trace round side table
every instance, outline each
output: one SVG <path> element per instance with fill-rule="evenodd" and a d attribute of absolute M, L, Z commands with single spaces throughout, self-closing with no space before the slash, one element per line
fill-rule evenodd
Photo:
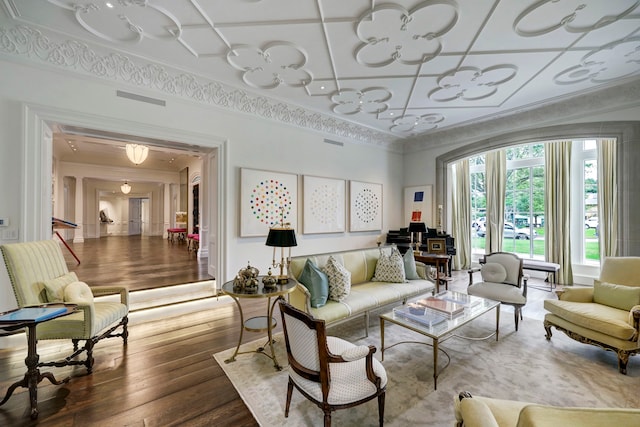
<path fill-rule="evenodd" d="M 234 290 L 233 281 L 229 281 L 223 284 L 222 289 L 223 293 L 230 296 L 235 302 L 239 309 L 241 325 L 238 343 L 234 353 L 231 357 L 225 360 L 225 364 L 233 362 L 238 354 L 241 354 L 254 352 L 263 354 L 273 360 L 274 366 L 278 371 L 283 368 L 278 364 L 273 346 L 272 330 L 277 326 L 277 321 L 273 316 L 273 312 L 276 302 L 285 295 L 293 291 L 297 283 L 292 280 L 285 284 L 278 284 L 273 288 L 265 289 L 260 275 L 258 288 L 252 291 L 242 290 Z M 253 317 L 245 320 L 240 299 L 247 298 L 267 298 L 267 315 Z M 239 348 L 242 342 L 244 329 L 251 332 L 267 332 L 267 341 L 264 346 L 260 347 L 254 351 L 239 352 Z M 265 351 L 268 344 L 270 351 L 270 355 Z M 274 298 L 273 302 L 270 301 Z"/>

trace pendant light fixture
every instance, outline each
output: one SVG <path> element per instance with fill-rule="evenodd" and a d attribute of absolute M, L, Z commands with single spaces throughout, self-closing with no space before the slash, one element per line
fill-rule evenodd
<path fill-rule="evenodd" d="M 132 188 L 128 183 L 126 180 L 125 183 L 120 186 L 122 187 L 120 187 L 123 194 L 129 194 Z"/>
<path fill-rule="evenodd" d="M 126 152 L 127 156 L 132 163 L 138 165 L 144 162 L 147 157 L 150 149 L 146 146 L 137 144 L 126 144 Z"/>

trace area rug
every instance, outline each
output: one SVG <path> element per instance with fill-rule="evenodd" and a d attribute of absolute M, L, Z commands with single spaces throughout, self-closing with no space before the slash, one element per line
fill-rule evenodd
<path fill-rule="evenodd" d="M 542 321 L 526 318 L 516 333 L 512 323 L 501 326 L 499 340 L 472 341 L 454 336 L 440 345 L 450 357 L 450 364 L 438 375 L 438 389 L 434 391 L 432 347 L 420 344 L 403 343 L 385 351 L 383 364 L 388 376 L 385 411 L 385 426 L 421 425 L 426 426 L 453 426 L 455 422 L 453 406 L 454 396 L 465 390 L 477 395 L 563 406 L 606 407 L 640 407 L 640 359 L 631 357 L 626 376 L 618 373 L 615 354 L 571 340 L 562 333 L 554 330 L 552 341 L 546 341 Z M 284 418 L 287 382 L 287 360 L 282 333 L 276 336 L 276 357 L 285 370 L 276 371 L 271 360 L 262 354 L 250 353 L 237 356 L 235 362 L 224 363 L 236 348 L 217 353 L 213 356 L 223 369 L 261 426 L 322 426 L 323 412 L 294 390 L 289 417 Z M 380 327 L 372 318 L 369 336 L 365 338 L 361 319 L 328 329 L 329 334 L 342 337 L 358 344 L 375 345 L 378 349 L 375 355 L 380 360 Z M 373 400 L 352 409 L 336 411 L 332 416 L 333 426 L 377 426 L 377 401 Z M 402 341 L 431 341 L 427 338 L 396 325 L 385 324 L 385 346 Z M 459 335 L 477 337 L 484 336 L 494 328 L 494 317 L 491 313 L 458 330 Z M 241 351 L 253 350 L 265 344 L 264 339 L 242 345 Z M 446 363 L 447 357 L 440 353 L 439 366 Z"/>

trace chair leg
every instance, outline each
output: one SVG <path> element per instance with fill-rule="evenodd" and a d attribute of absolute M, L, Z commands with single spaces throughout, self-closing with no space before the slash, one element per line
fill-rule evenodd
<path fill-rule="evenodd" d="M 128 341 L 128 316 L 126 316 L 122 319 L 122 323 L 123 329 L 122 336 L 124 345 L 126 346 Z"/>
<path fill-rule="evenodd" d="M 515 321 L 515 330 L 518 331 L 518 329 L 520 309 L 519 307 L 515 307 L 514 311 Z"/>
<path fill-rule="evenodd" d="M 92 354 L 93 352 L 94 343 L 93 339 L 87 339 L 85 345 L 86 354 L 87 360 L 86 358 L 85 364 L 88 374 L 92 374 L 92 368 L 94 363 L 94 359 Z"/>
<path fill-rule="evenodd" d="M 325 409 L 324 416 L 324 427 L 331 427 L 331 413 L 329 409 Z"/>
<path fill-rule="evenodd" d="M 384 421 L 384 417 L 385 397 L 385 393 L 383 393 L 378 396 L 378 402 L 379 422 L 379 427 L 383 427 Z"/>
<path fill-rule="evenodd" d="M 292 394 L 293 388 L 293 384 L 291 378 L 289 378 L 287 390 L 287 395 L 285 409 L 285 418 L 289 417 L 288 416 Z"/>

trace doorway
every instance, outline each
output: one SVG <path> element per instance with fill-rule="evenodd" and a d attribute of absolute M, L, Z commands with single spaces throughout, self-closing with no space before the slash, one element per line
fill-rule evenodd
<path fill-rule="evenodd" d="M 225 166 L 217 163 L 225 158 L 226 141 L 210 136 L 156 126 L 151 129 L 147 128 L 145 136 L 139 133 L 139 126 L 132 122 L 106 117 L 99 117 L 77 112 L 61 111 L 54 108 L 38 106 L 27 106 L 24 110 L 24 119 L 26 128 L 24 145 L 26 151 L 34 154 L 27 158 L 22 176 L 25 191 L 36 196 L 26 198 L 22 220 L 24 226 L 23 237 L 24 241 L 39 240 L 51 238 L 52 196 L 52 165 L 53 153 L 52 140 L 45 135 L 51 135 L 52 126 L 63 124 L 93 131 L 129 135 L 134 138 L 157 141 L 164 148 L 196 147 L 203 151 L 203 177 L 208 177 L 207 182 L 211 185 L 206 185 L 200 195 L 200 204 L 205 200 L 208 208 L 200 219 L 201 248 L 202 256 L 207 257 L 211 276 L 216 277 L 224 276 L 225 257 L 223 251 L 216 249 L 225 247 L 225 237 L 221 225 L 224 221 L 224 213 L 217 197 L 224 197 L 226 179 L 223 173 Z M 209 235 L 214 236 L 214 241 L 209 242 Z"/>

